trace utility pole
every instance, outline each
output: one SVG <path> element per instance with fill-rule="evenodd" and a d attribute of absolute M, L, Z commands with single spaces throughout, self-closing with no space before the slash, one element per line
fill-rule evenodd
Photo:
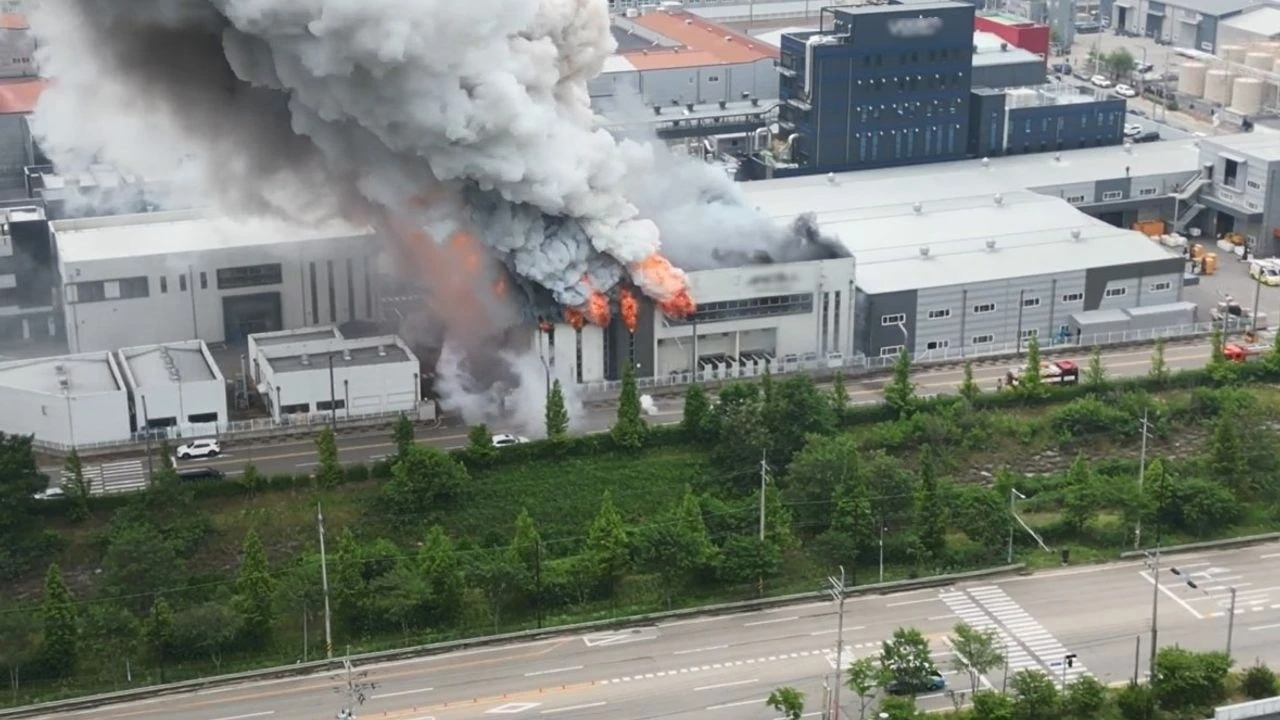
<path fill-rule="evenodd" d="M 1236 612 L 1237 588 L 1233 586 L 1229 588 L 1230 596 L 1230 602 L 1228 628 L 1226 647 L 1226 652 L 1229 659 L 1231 657 L 1234 631 L 1234 621 Z"/>
<path fill-rule="evenodd" d="M 840 577 L 829 576 L 827 580 L 829 585 L 828 594 L 836 601 L 838 610 L 837 642 L 835 659 L 836 671 L 835 681 L 832 693 L 832 711 L 831 720 L 839 720 L 840 710 L 840 689 L 843 682 L 843 647 L 844 607 L 846 594 L 844 566 L 840 566 Z"/>
<path fill-rule="evenodd" d="M 883 518 L 881 517 L 879 539 L 879 567 L 878 582 L 882 584 L 884 583 L 884 537 L 886 529 Z"/>
<path fill-rule="evenodd" d="M 766 537 L 766 495 L 768 476 L 767 451 L 762 451 L 762 458 L 760 462 L 760 491 L 759 514 L 759 539 L 763 542 Z"/>
<path fill-rule="evenodd" d="M 1141 502 L 1143 492 L 1145 477 L 1145 469 L 1147 449 L 1147 443 L 1150 424 L 1148 420 L 1149 411 L 1145 409 L 1142 420 L 1142 429 L 1140 463 L 1138 483 L 1139 497 Z M 1141 511 L 1139 511 L 1136 522 L 1135 531 L 1135 540 L 1134 549 L 1141 549 L 1142 516 Z"/>
<path fill-rule="evenodd" d="M 146 445 L 147 465 L 147 474 L 148 484 L 152 483 L 154 474 L 152 440 L 149 423 L 149 415 L 147 405 L 146 396 L 143 394 L 140 398 L 143 414 L 143 432 Z"/>
<path fill-rule="evenodd" d="M 1010 525 L 1008 537 L 1007 552 L 1007 563 L 1012 565 L 1014 554 L 1014 536 L 1015 526 L 1019 519 L 1016 514 L 1016 500 L 1020 498 L 1025 500 L 1025 496 L 1020 493 L 1014 488 L 1010 487 Z M 1035 537 L 1039 542 L 1039 536 Z"/>
<path fill-rule="evenodd" d="M 1149 555 L 1153 584 L 1152 615 L 1150 634 L 1150 645 L 1149 676 L 1154 682 L 1158 650 L 1158 602 L 1160 591 L 1160 550 L 1157 545 L 1153 554 Z"/>
<path fill-rule="evenodd" d="M 326 659 L 332 659 L 333 651 L 331 627 L 330 595 L 327 574 L 327 557 L 325 551 L 325 536 L 321 506 L 317 502 L 317 521 L 321 562 L 322 580 L 322 587 L 324 602 L 324 623 Z"/>

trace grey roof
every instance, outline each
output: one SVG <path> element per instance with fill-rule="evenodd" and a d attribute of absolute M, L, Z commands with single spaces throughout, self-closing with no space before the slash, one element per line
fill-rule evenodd
<path fill-rule="evenodd" d="M 1086 215 L 1062 199 L 1024 191 L 1004 193 L 998 206 L 990 195 L 970 196 L 922 204 L 918 214 L 911 203 L 846 211 L 819 217 L 823 231 L 840 237 L 855 256 L 858 269 L 857 285 L 864 293 L 873 294 L 978 283 L 1166 259 L 1174 256 L 1138 232 L 1120 229 Z"/>
<path fill-rule="evenodd" d="M 114 362 L 108 352 L 67 356 L 39 358 L 0 364 L 0 384 L 33 392 L 59 396 L 76 396 L 120 391 L 122 387 Z M 63 376 L 68 380 L 65 390 L 60 381 Z"/>
<path fill-rule="evenodd" d="M 252 337 L 256 345 L 260 347 L 323 340 L 337 340 L 342 338 L 339 330 L 332 326 L 252 334 Z"/>
<path fill-rule="evenodd" d="M 1264 130 L 1254 132 L 1212 137 L 1203 139 L 1205 147 L 1254 157 L 1266 161 L 1280 161 L 1280 133 L 1271 132 Z"/>
<path fill-rule="evenodd" d="M 1044 63 L 1043 59 L 1039 56 L 1028 51 L 1012 47 L 1009 51 L 977 53 L 973 55 L 972 63 L 974 67 L 989 67 L 1015 64 L 1034 63 Z"/>
<path fill-rule="evenodd" d="M 1165 0 L 1165 6 L 1183 9 L 1214 17 L 1219 17 L 1236 13 L 1249 8 L 1263 5 L 1257 0 Z"/>
<path fill-rule="evenodd" d="M 1261 37 L 1272 38 L 1280 35 L 1280 9 L 1272 6 L 1265 6 L 1252 9 L 1222 22 L 1222 26 L 1230 27 L 1240 31 Z"/>
<path fill-rule="evenodd" d="M 199 340 L 123 349 L 119 353 L 126 365 L 127 373 L 134 387 L 139 389 L 166 385 L 217 380 L 221 379 L 221 374 L 210 362 L 205 353 L 204 343 Z"/>
<path fill-rule="evenodd" d="M 628 52 L 648 49 L 654 46 L 654 42 L 617 25 L 613 24 L 610 29 L 617 46 L 616 52 Z"/>
<path fill-rule="evenodd" d="M 411 360 L 412 356 L 398 341 L 394 336 L 386 336 L 351 340 L 342 340 L 331 343 L 310 343 L 305 354 L 291 349 L 291 354 L 272 356 L 269 351 L 263 351 L 273 372 L 282 373 L 304 371 L 328 368 L 329 357 L 332 356 L 335 369 L 347 366 L 362 366 L 403 363 Z M 349 361 L 343 356 L 344 350 L 349 354 Z"/>

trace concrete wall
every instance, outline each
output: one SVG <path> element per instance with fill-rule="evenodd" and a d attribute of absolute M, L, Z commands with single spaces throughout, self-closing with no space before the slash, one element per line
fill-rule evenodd
<path fill-rule="evenodd" d="M 128 394 L 121 382 L 118 389 L 106 392 L 78 393 L 73 389 L 69 397 L 1 384 L 0 389 L 0 431 L 13 434 L 32 434 L 40 441 L 69 446 L 129 440 L 132 436 Z M 95 354 L 94 361 L 100 361 L 101 357 Z M 75 362 L 75 358 L 68 358 L 68 362 Z"/>
<path fill-rule="evenodd" d="M 273 417 L 279 418 L 279 408 L 307 404 L 311 414 L 327 414 L 330 410 L 317 408 L 320 402 L 328 403 L 331 397 L 346 406 L 336 411 L 339 418 L 351 415 L 416 411 L 418 405 L 419 361 L 407 347 L 398 341 L 394 343 L 406 353 L 405 361 L 370 364 L 345 364 L 341 354 L 343 347 L 354 347 L 355 341 L 317 341 L 290 345 L 277 345 L 260 351 L 260 355 L 272 356 L 310 354 L 311 369 L 277 372 L 266 359 L 258 359 L 263 383 L 270 392 Z M 360 341 L 359 347 L 377 345 L 376 339 L 366 338 Z M 331 387 L 328 354 L 333 353 L 333 382 Z M 379 338 L 385 345 L 392 345 L 394 338 Z"/>
<path fill-rule="evenodd" d="M 1043 59 L 1035 58 L 1017 62 L 1011 62 L 992 65 L 974 64 L 971 83 L 973 87 L 1002 88 L 1034 86 L 1043 84 L 1046 80 L 1046 65 Z"/>
<path fill-rule="evenodd" d="M 179 348 L 184 352 L 199 352 L 214 376 L 206 380 L 159 381 L 136 377 L 129 363 L 129 358 L 141 352 L 155 351 L 155 348 L 126 348 L 119 352 L 122 373 L 133 395 L 135 418 L 138 427 L 177 425 L 181 426 L 195 423 L 192 417 L 216 415 L 216 423 L 223 425 L 229 421 L 226 382 L 204 343 L 191 343 L 195 347 Z"/>

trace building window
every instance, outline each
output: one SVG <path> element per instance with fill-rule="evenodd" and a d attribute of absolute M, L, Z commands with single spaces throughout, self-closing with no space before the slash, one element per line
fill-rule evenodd
<path fill-rule="evenodd" d="M 951 310 L 947 307 L 942 309 L 937 309 L 929 310 L 926 317 L 930 320 L 948 319 L 951 315 Z"/>
<path fill-rule="evenodd" d="M 1127 294 L 1127 287 L 1112 287 L 1106 289 L 1103 296 L 1107 298 L 1120 297 Z"/>
<path fill-rule="evenodd" d="M 208 283 L 207 274 L 204 270 L 199 273 L 200 287 L 203 290 L 208 288 Z"/>
<path fill-rule="evenodd" d="M 1256 202 L 1252 201 L 1245 201 L 1245 205 L 1249 210 L 1257 211 L 1261 209 L 1260 205 Z"/>
<path fill-rule="evenodd" d="M 703 323 L 762 317 L 808 314 L 814 312 L 814 296 L 810 293 L 789 295 L 769 296 L 730 301 L 712 302 L 700 304 L 694 314 L 684 319 L 676 319 L 664 318 L 664 326 L 680 326 L 693 323 Z"/>
<path fill-rule="evenodd" d="M 1142 188 L 1138 190 L 1138 196 L 1152 196 L 1157 195 L 1158 189 L 1154 187 L 1149 187 L 1147 188 Z"/>
<path fill-rule="evenodd" d="M 1102 193 L 1102 199 L 1106 201 L 1120 200 L 1123 196 L 1123 191 L 1107 191 Z"/>
<path fill-rule="evenodd" d="M 1024 297 L 1022 304 L 1022 308 L 1032 308 L 1039 307 L 1041 303 L 1040 298 L 1036 297 Z"/>
<path fill-rule="evenodd" d="M 221 290 L 279 284 L 282 284 L 282 265 L 278 263 L 245 266 L 217 269 L 216 274 L 217 289 Z M 206 287 L 205 275 L 201 272 L 202 289 Z"/>
<path fill-rule="evenodd" d="M 949 347 L 949 340 L 935 340 L 933 341 L 929 341 L 926 345 L 926 349 L 932 351 L 934 350 L 945 349 Z"/>
<path fill-rule="evenodd" d="M 129 299 L 144 298 L 149 296 L 149 280 L 146 276 L 103 281 L 92 281 L 70 284 L 67 301 L 71 303 L 80 303 L 99 302 L 117 299 Z"/>
<path fill-rule="evenodd" d="M 897 356 L 904 350 L 904 346 L 900 345 L 893 346 L 888 346 L 880 348 L 880 357 L 892 357 Z"/>
<path fill-rule="evenodd" d="M 1261 184 L 1253 180 L 1249 180 L 1246 182 L 1246 186 L 1251 189 L 1261 189 Z"/>
<path fill-rule="evenodd" d="M 1079 292 L 1075 292 L 1062 295 L 1062 303 L 1070 303 L 1081 302 L 1083 299 L 1083 293 Z"/>
<path fill-rule="evenodd" d="M 1076 195 L 1074 196 L 1069 196 L 1066 198 L 1067 202 L 1074 205 L 1083 204 L 1085 201 L 1085 196 L 1081 195 Z"/>
<path fill-rule="evenodd" d="M 902 313 L 893 314 L 885 315 L 881 317 L 881 326 L 891 326 L 905 323 L 906 315 Z"/>
<path fill-rule="evenodd" d="M 989 344 L 994 341 L 994 336 L 990 334 L 983 334 L 985 335 L 974 336 L 971 340 L 971 344 L 976 345 Z"/>
<path fill-rule="evenodd" d="M 993 312 L 996 310 L 996 303 L 984 303 L 973 306 L 973 314 L 983 314 Z"/>
<path fill-rule="evenodd" d="M 316 407 L 317 411 L 324 411 L 341 410 L 345 408 L 345 399 L 338 399 L 332 402 L 328 401 L 316 401 Z"/>
<path fill-rule="evenodd" d="M 1172 288 L 1172 281 L 1161 281 L 1150 284 L 1149 291 L 1154 293 L 1170 291 Z"/>
<path fill-rule="evenodd" d="M 187 292 L 187 275 L 183 274 L 179 276 L 179 288 L 180 292 Z"/>
<path fill-rule="evenodd" d="M 1029 329 L 1025 329 L 1021 331 L 1020 335 L 1023 340 L 1027 339 L 1034 338 L 1038 336 L 1038 328 L 1031 328 Z"/>
<path fill-rule="evenodd" d="M 159 276 L 159 287 L 162 294 L 168 292 L 167 276 Z"/>

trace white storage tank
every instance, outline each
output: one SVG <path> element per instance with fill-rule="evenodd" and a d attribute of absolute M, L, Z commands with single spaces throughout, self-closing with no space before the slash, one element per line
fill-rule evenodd
<path fill-rule="evenodd" d="M 1259 79 L 1248 77 L 1235 78 L 1232 88 L 1232 98 L 1231 109 L 1243 115 L 1250 116 L 1258 114 L 1262 110 L 1263 82 Z"/>
<path fill-rule="evenodd" d="M 1210 70 L 1206 73 L 1203 98 L 1207 101 L 1224 105 L 1229 105 L 1231 100 L 1232 82 L 1232 75 L 1227 70 Z"/>
<path fill-rule="evenodd" d="M 1194 62 L 1188 62 L 1181 65 L 1178 70 L 1178 80 L 1177 89 L 1179 93 L 1196 97 L 1202 97 L 1204 93 L 1207 67 L 1204 63 Z"/>
<path fill-rule="evenodd" d="M 1245 57 L 1245 66 L 1252 68 L 1256 68 L 1266 70 L 1270 70 L 1274 61 L 1272 54 L 1265 52 L 1254 51 L 1248 53 Z"/>
<path fill-rule="evenodd" d="M 1247 50 L 1244 46 L 1236 45 L 1222 45 L 1219 49 L 1218 56 L 1230 62 L 1239 63 L 1243 63 L 1246 56 Z"/>

